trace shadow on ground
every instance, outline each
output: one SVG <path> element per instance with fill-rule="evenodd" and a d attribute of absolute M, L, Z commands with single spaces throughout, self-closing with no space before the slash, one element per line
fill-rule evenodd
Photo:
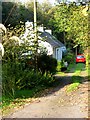
<path fill-rule="evenodd" d="M 69 68 L 65 69 L 67 68 L 63 69 L 64 76 L 60 76 L 60 73 L 58 76 L 58 74 L 54 76 L 56 80 L 53 85 L 54 89 L 53 89 L 46 94 L 50 94 L 48 95 L 53 94 L 54 94 L 54 92 L 58 91 L 62 88 L 73 83 L 79 82 L 77 83 L 83 84 L 84 82 L 88 82 L 89 78 L 88 80 L 88 77 L 86 73 L 86 69 L 85 64 L 81 63 L 80 64 L 78 63 L 79 64 L 74 64 L 73 67 L 68 69 Z M 81 72 L 79 76 L 74 75 L 75 72 L 77 71 L 80 70 Z M 79 65 L 81 65 L 83 66 L 79 68 Z"/>
<path fill-rule="evenodd" d="M 68 75 L 64 76 L 57 76 L 59 75 L 55 76 L 56 81 L 54 82 L 52 86 L 54 88 L 48 91 L 46 92 L 48 93 L 44 94 L 44 96 L 47 95 L 45 96 L 51 95 L 58 91 L 64 87 L 73 83 L 77 82 L 81 84 L 86 83 L 84 82 L 88 82 L 88 78 L 86 75 L 85 77 L 79 76 L 73 76 L 73 80 L 72 81 L 72 76 L 70 75 L 69 77 Z M 37 96 L 40 97 L 44 97 L 42 96 Z M 75 80 L 75 81 L 74 82 L 74 80 Z"/>

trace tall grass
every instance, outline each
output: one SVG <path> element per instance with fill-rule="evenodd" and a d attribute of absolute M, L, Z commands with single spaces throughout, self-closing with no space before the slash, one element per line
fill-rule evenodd
<path fill-rule="evenodd" d="M 4 111 L 8 105 L 9 107 L 9 105 L 11 102 L 16 100 L 17 99 L 25 99 L 35 97 L 36 93 L 37 95 L 38 93 L 46 88 L 51 87 L 55 80 L 54 79 L 50 73 L 48 71 L 48 75 L 47 73 L 42 74 L 41 72 L 36 72 L 32 69 L 23 69 L 21 64 L 17 62 L 15 63 L 7 62 L 2 65 L 2 72 L 3 78 L 2 76 L 3 85 L 2 83 L 3 89 L 2 96 L 2 100 Z"/>
<path fill-rule="evenodd" d="M 13 65 L 13 67 L 8 63 L 7 63 L 3 65 L 3 94 L 10 97 L 14 97 L 16 90 L 23 90 L 21 89 L 26 90 L 24 89 L 29 90 L 35 88 L 38 86 L 48 86 L 54 82 L 54 80 L 51 74 L 47 73 L 49 74 L 44 73 L 43 76 L 40 72 L 36 72 L 33 70 L 24 69 L 26 70 L 20 69 L 20 66 L 18 65 Z"/>

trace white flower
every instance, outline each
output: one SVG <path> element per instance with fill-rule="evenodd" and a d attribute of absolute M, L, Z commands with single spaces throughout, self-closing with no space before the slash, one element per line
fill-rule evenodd
<path fill-rule="evenodd" d="M 0 23 L 0 28 L 5 34 L 6 32 L 7 31 L 5 26 L 4 25 Z"/>
<path fill-rule="evenodd" d="M 1 42 L 0 45 L 0 52 L 3 57 L 4 54 L 4 48 Z"/>

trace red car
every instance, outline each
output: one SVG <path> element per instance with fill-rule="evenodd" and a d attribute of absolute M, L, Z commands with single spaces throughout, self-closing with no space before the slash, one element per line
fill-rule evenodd
<path fill-rule="evenodd" d="M 84 55 L 80 54 L 81 55 L 77 55 L 76 58 L 76 63 L 86 63 L 86 59 L 85 59 Z"/>

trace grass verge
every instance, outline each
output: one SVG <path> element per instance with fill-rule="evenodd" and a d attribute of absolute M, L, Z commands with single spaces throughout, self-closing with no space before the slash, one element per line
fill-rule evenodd
<path fill-rule="evenodd" d="M 77 89 L 80 83 L 71 83 L 73 84 L 69 85 L 66 91 L 67 92 L 71 92 Z"/>
<path fill-rule="evenodd" d="M 30 90 L 23 90 L 17 91 L 15 97 L 17 97 L 13 99 L 6 97 L 6 96 L 1 99 L 3 99 L 2 102 L 3 100 L 2 109 L 2 116 L 5 116 L 10 114 L 11 113 L 12 113 L 17 110 L 24 107 L 26 105 L 31 104 L 29 103 L 36 101 L 37 99 L 38 101 L 40 97 L 45 95 L 52 89 L 54 88 L 50 87 L 44 87 L 38 86 L 37 88 Z"/>
<path fill-rule="evenodd" d="M 77 89 L 80 84 L 81 83 L 83 79 L 80 75 L 81 71 L 84 71 L 85 69 L 85 65 L 82 63 L 77 64 L 75 67 L 75 71 L 74 69 L 75 73 L 74 71 L 73 75 L 71 79 L 72 79 L 72 84 L 71 84 L 67 87 L 66 92 L 71 92 Z"/>

